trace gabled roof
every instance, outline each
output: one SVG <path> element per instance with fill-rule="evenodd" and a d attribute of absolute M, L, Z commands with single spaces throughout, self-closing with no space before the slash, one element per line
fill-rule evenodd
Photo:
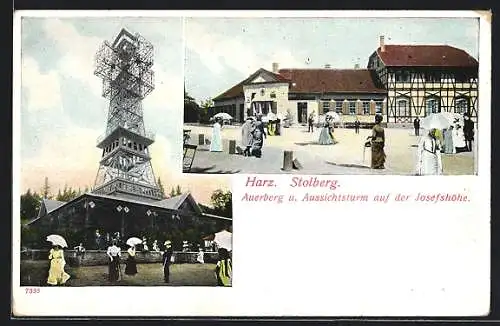
<path fill-rule="evenodd" d="M 38 217 L 42 215 L 40 214 L 44 215 L 60 207 L 67 203 L 66 202 L 58 201 L 57 200 L 43 199 L 39 210 Z"/>
<path fill-rule="evenodd" d="M 373 72 L 367 69 L 328 69 L 280 69 L 279 72 L 284 78 L 291 80 L 291 85 L 289 89 L 289 93 L 386 93 L 385 89 L 376 85 L 372 76 Z"/>
<path fill-rule="evenodd" d="M 290 82 L 284 78 L 280 75 L 261 68 L 242 81 L 224 92 L 213 99 L 214 101 L 221 100 L 229 99 L 239 97 L 243 97 L 244 95 L 243 90 L 243 86 L 249 83 L 253 80 L 259 75 L 263 73 L 270 76 L 275 80 L 272 82 Z"/>
<path fill-rule="evenodd" d="M 211 214 L 207 214 L 203 212 L 191 194 L 189 192 L 160 201 L 142 201 L 114 196 L 91 193 L 86 193 L 79 196 L 68 202 L 61 202 L 50 200 L 44 200 L 38 215 L 35 219 L 27 223 L 27 226 L 42 218 L 48 214 L 66 205 L 73 203 L 82 199 L 86 196 L 92 198 L 101 198 L 115 200 L 143 205 L 150 207 L 155 207 L 173 211 L 178 210 L 183 203 L 187 201 L 195 209 L 195 213 L 209 217 L 228 220 L 232 219 Z M 46 208 L 50 207 L 51 209 L 42 210 L 42 207 Z"/>
<path fill-rule="evenodd" d="M 165 208 L 169 209 L 178 210 L 181 206 L 186 201 L 194 208 L 196 213 L 201 214 L 203 213 L 201 209 L 193 197 L 189 192 L 183 194 L 154 203 Z"/>
<path fill-rule="evenodd" d="M 478 67 L 478 61 L 463 50 L 447 45 L 385 45 L 385 49 L 382 53 L 380 46 L 376 51 L 385 66 L 418 66 L 422 67 L 426 66 L 439 67 Z"/>

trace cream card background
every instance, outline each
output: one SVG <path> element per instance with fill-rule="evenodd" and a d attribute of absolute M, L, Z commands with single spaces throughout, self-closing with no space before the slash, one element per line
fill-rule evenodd
<path fill-rule="evenodd" d="M 286 204 L 244 203 L 239 200 L 246 191 L 255 191 L 244 186 L 247 175 L 233 175 L 234 225 L 234 279 L 232 288 L 162 287 L 150 288 L 139 287 L 41 288 L 40 294 L 28 296 L 19 285 L 19 184 L 19 107 L 19 59 L 15 54 L 14 71 L 14 112 L 13 249 L 13 309 L 18 315 L 169 316 L 259 316 L 302 315 L 313 316 L 442 316 L 483 315 L 489 312 L 490 270 L 490 80 L 491 54 L 489 14 L 472 12 L 321 12 L 134 12 L 139 16 L 246 16 L 353 17 L 362 16 L 423 17 L 480 17 L 480 44 L 479 147 L 478 176 L 427 177 L 365 176 L 332 176 L 323 178 L 337 179 L 342 187 L 337 191 L 369 194 L 433 192 L 460 192 L 469 194 L 470 202 L 461 204 L 453 203 L 424 204 L 418 203 L 304 203 Z M 35 15 L 130 15 L 130 12 L 76 12 L 59 13 L 38 11 Z M 288 186 L 291 175 L 267 176 L 275 179 L 278 186 L 272 191 L 287 194 L 293 190 Z M 14 52 L 19 53 L 20 20 L 16 19 Z M 111 305 L 116 298 L 137 298 Z"/>

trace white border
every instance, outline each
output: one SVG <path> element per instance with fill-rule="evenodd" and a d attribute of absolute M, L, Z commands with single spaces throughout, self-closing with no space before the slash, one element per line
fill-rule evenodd
<path fill-rule="evenodd" d="M 111 295 L 116 298 L 128 296 L 135 292 L 140 297 L 147 297 L 146 302 L 178 300 L 180 302 L 190 302 L 194 290 L 197 298 L 196 302 L 211 302 L 214 291 L 227 291 L 228 296 L 234 288 L 168 288 L 168 298 L 165 297 L 166 288 L 160 287 L 150 288 L 134 287 L 42 288 L 42 294 L 28 298 L 24 294 L 24 288 L 19 287 L 20 241 L 19 215 L 20 199 L 20 147 L 21 53 L 21 17 L 182 17 L 255 17 L 323 18 L 418 18 L 480 18 L 479 110 L 480 138 L 477 182 L 484 186 L 484 206 L 479 209 L 480 214 L 489 214 L 490 192 L 490 162 L 491 80 L 491 12 L 485 11 L 189 11 L 132 11 L 98 11 L 18 11 L 14 13 L 13 64 L 13 194 L 13 228 L 12 263 L 13 309 L 21 315 L 56 315 L 61 314 L 69 316 L 86 315 L 102 316 L 111 315 L 136 316 L 140 315 L 155 316 L 205 316 L 232 315 L 234 310 L 241 316 L 256 313 L 251 310 L 246 310 L 241 305 L 251 305 L 250 299 L 239 298 L 233 305 L 220 306 L 213 304 L 205 305 L 175 305 L 175 309 L 169 309 L 163 305 L 140 306 L 141 301 L 131 304 L 111 307 L 105 303 Z M 273 316 L 273 310 L 271 306 L 268 311 L 261 311 L 262 315 Z M 56 298 L 60 299 L 54 304 Z"/>

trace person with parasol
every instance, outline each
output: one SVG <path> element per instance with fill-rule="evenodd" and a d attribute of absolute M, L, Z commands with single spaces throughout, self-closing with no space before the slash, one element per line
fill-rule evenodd
<path fill-rule="evenodd" d="M 109 266 L 108 278 L 110 282 L 114 282 L 118 281 L 121 277 L 120 264 L 121 250 L 117 245 L 117 244 L 116 240 L 113 240 L 111 245 L 107 249 L 107 254 L 110 259 Z"/>
<path fill-rule="evenodd" d="M 134 276 L 138 273 L 137 269 L 136 258 L 135 260 L 136 252 L 136 248 L 135 246 L 142 243 L 140 239 L 136 237 L 132 237 L 127 240 L 127 245 L 129 245 L 129 249 L 127 250 L 128 256 L 126 261 L 125 274 L 128 275 Z"/>
<path fill-rule="evenodd" d="M 426 135 L 422 137 L 417 147 L 416 175 L 440 175 L 443 173 L 443 169 L 441 157 L 441 130 L 449 128 L 451 124 L 449 120 L 443 114 L 433 113 L 422 119 L 421 127 L 428 131 Z"/>
<path fill-rule="evenodd" d="M 212 136 L 210 146 L 210 152 L 222 152 L 223 150 L 221 134 L 222 122 L 222 118 L 216 116 L 215 121 L 215 122 L 212 128 Z"/>
<path fill-rule="evenodd" d="M 47 280 L 47 284 L 52 285 L 65 284 L 70 277 L 64 270 L 66 263 L 64 257 L 64 253 L 62 248 L 67 247 L 67 243 L 63 237 L 59 235 L 49 235 L 46 240 L 52 243 L 53 247 L 49 253 L 50 266 L 49 271 L 49 275 Z"/>

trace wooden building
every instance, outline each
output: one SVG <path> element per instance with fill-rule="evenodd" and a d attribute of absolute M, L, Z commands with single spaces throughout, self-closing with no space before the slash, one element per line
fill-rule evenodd
<path fill-rule="evenodd" d="M 40 236 L 42 242 L 48 234 L 57 233 L 68 239 L 73 239 L 74 243 L 68 243 L 70 247 L 82 242 L 89 248 L 94 247 L 94 236 L 97 229 L 100 234 L 113 234 L 119 232 L 123 240 L 133 236 L 140 237 L 146 235 L 158 239 L 166 237 L 175 242 L 176 236 L 181 237 L 177 242 L 185 240 L 184 230 L 196 230 L 200 235 L 192 234 L 201 240 L 201 235 L 209 234 L 232 225 L 232 219 L 211 214 L 205 213 L 189 192 L 184 194 L 155 202 L 128 198 L 90 193 L 86 193 L 68 202 L 62 202 L 44 199 L 41 204 L 38 216 L 28 224 L 29 228 L 35 229 Z"/>

